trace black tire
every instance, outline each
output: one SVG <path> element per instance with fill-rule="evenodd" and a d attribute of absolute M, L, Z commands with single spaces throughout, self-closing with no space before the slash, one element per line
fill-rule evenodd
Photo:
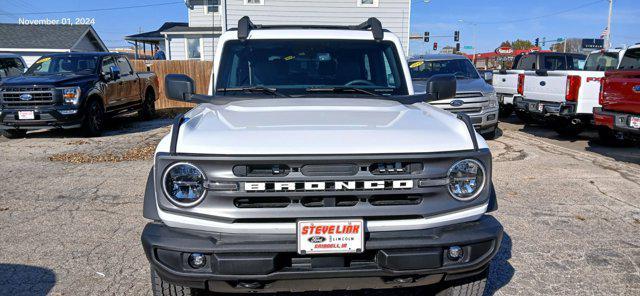
<path fill-rule="evenodd" d="M 141 108 L 138 112 L 138 116 L 143 120 L 149 120 L 154 118 L 156 114 L 155 101 L 155 95 L 153 91 L 150 90 L 145 93 L 145 98 L 142 104 Z"/>
<path fill-rule="evenodd" d="M 201 290 L 195 289 L 188 287 L 176 285 L 165 281 L 159 276 L 155 270 L 151 269 L 151 278 L 152 290 L 153 296 L 189 296 L 202 295 Z"/>
<path fill-rule="evenodd" d="M 89 101 L 85 109 L 84 119 L 82 125 L 82 129 L 85 136 L 92 137 L 96 137 L 101 135 L 103 131 L 104 127 L 105 118 L 104 109 L 100 101 L 96 99 L 92 99 L 94 100 Z"/>
<path fill-rule="evenodd" d="M 630 142 L 624 139 L 620 139 L 616 136 L 616 132 L 609 128 L 604 126 L 598 126 L 599 142 L 601 145 L 613 147 L 621 147 L 630 146 Z"/>
<path fill-rule="evenodd" d="M 11 139 L 24 138 L 26 135 L 27 131 L 26 130 L 22 130 L 13 129 L 9 130 L 2 130 L 1 133 L 5 138 Z"/>
<path fill-rule="evenodd" d="M 530 124 L 538 122 L 537 121 L 533 116 L 525 111 L 521 110 L 516 110 L 515 113 L 518 118 L 526 124 Z"/>
<path fill-rule="evenodd" d="M 472 277 L 449 283 L 447 285 L 445 288 L 437 293 L 436 296 L 482 296 L 484 293 L 488 276 L 489 268 L 488 268 L 480 274 Z"/>
<path fill-rule="evenodd" d="M 552 123 L 553 130 L 561 136 L 566 137 L 574 137 L 578 135 L 583 132 L 586 128 L 585 124 L 581 122 L 577 123 L 570 119 L 561 118 L 556 120 Z"/>
<path fill-rule="evenodd" d="M 486 140 L 492 140 L 496 138 L 497 136 L 497 132 L 498 128 L 497 127 L 490 132 L 486 132 L 481 134 L 482 137 Z"/>
<path fill-rule="evenodd" d="M 514 106 L 510 104 L 500 104 L 499 109 L 499 118 L 502 119 L 507 118 L 511 116 L 514 110 Z"/>

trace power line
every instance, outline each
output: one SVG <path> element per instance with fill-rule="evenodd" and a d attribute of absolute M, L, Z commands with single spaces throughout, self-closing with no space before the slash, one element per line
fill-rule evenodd
<path fill-rule="evenodd" d="M 59 11 L 37 12 L 13 13 L 4 12 L 0 13 L 0 16 L 7 15 L 32 15 L 55 14 L 75 13 L 86 12 L 110 11 L 117 10 L 122 10 L 138 8 L 153 7 L 170 5 L 181 4 L 185 3 L 182 1 L 176 1 L 172 2 L 168 2 L 151 4 L 141 5 L 126 6 L 106 8 L 91 9 L 77 10 Z"/>
<path fill-rule="evenodd" d="M 587 7 L 598 3 L 602 3 L 604 1 L 602 0 L 597 0 L 595 1 L 589 2 L 575 7 L 563 10 L 557 11 L 553 13 L 538 16 L 526 18 L 515 19 L 502 21 L 482 22 L 474 22 L 477 24 L 497 24 L 514 23 L 527 21 L 541 19 L 562 14 Z"/>

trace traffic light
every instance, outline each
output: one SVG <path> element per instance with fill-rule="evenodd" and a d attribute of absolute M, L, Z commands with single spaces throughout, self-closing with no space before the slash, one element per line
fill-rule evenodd
<path fill-rule="evenodd" d="M 456 43 L 455 50 L 456 52 L 460 52 L 461 47 L 460 44 L 461 43 Z"/>
<path fill-rule="evenodd" d="M 424 32 L 424 42 L 429 42 L 430 38 L 429 40 L 430 33 L 428 32 Z"/>
<path fill-rule="evenodd" d="M 539 47 L 539 38 L 536 38 L 535 41 L 535 46 L 538 47 Z"/>
<path fill-rule="evenodd" d="M 459 31 L 455 31 L 454 34 L 454 40 L 455 42 L 459 42 L 460 40 L 460 33 Z"/>
<path fill-rule="evenodd" d="M 433 49 L 435 52 L 438 48 L 438 43 L 436 42 L 435 41 L 433 45 Z"/>

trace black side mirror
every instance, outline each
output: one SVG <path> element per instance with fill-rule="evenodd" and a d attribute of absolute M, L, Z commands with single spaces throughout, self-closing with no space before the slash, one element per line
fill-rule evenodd
<path fill-rule="evenodd" d="M 210 102 L 213 98 L 212 96 L 208 96 L 195 94 L 195 83 L 193 79 L 186 75 L 182 74 L 169 74 L 165 76 L 165 90 L 167 98 L 178 101 L 194 103 L 206 103 Z"/>
<path fill-rule="evenodd" d="M 115 66 L 111 66 L 110 69 L 110 79 L 116 80 L 120 78 L 120 70 L 119 68 Z"/>
<path fill-rule="evenodd" d="M 434 75 L 427 81 L 426 86 L 426 92 L 428 96 L 428 101 L 439 100 L 450 99 L 455 97 L 456 93 L 456 89 L 457 85 L 455 76 L 448 74 L 440 74 L 438 75 Z"/>

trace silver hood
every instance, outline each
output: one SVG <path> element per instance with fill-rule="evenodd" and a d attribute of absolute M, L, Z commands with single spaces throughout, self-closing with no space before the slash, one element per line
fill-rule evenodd
<path fill-rule="evenodd" d="M 467 127 L 453 115 L 424 103 L 406 105 L 390 100 L 368 99 L 308 98 L 299 99 L 262 99 L 235 101 L 224 105 L 201 104 L 184 115 L 188 120 L 182 125 L 178 138 L 177 153 L 233 155 L 258 155 L 373 154 L 414 153 L 456 151 L 474 149 Z M 160 144 L 157 151 L 168 152 L 170 136 L 166 136 Z M 478 136 L 479 147 L 484 148 L 487 144 Z"/>

